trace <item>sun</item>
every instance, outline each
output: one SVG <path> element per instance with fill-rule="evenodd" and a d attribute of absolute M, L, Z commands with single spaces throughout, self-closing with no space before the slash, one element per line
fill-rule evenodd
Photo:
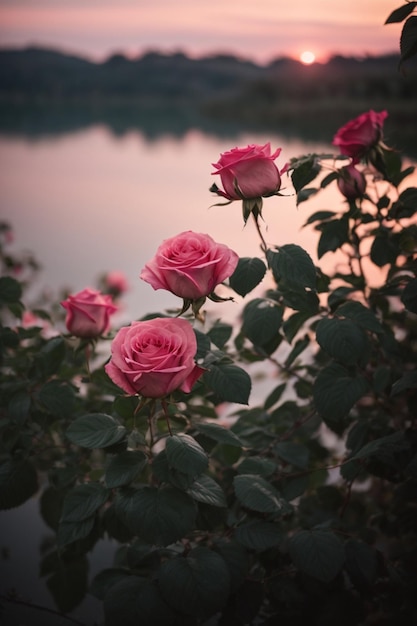
<path fill-rule="evenodd" d="M 301 62 L 306 65 L 310 65 L 314 63 L 316 59 L 316 58 L 315 54 L 311 51 L 310 50 L 306 50 L 301 53 L 299 57 Z"/>

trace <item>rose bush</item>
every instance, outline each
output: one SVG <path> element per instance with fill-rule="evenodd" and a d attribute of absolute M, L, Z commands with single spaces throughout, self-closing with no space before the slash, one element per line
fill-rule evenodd
<path fill-rule="evenodd" d="M 281 189 L 281 176 L 287 169 L 287 163 L 280 171 L 274 162 L 281 152 L 279 147 L 272 155 L 270 143 L 267 143 L 263 146 L 252 144 L 244 148 L 235 148 L 221 154 L 218 162 L 212 164 L 217 170 L 212 175 L 219 175 L 224 189 L 218 189 L 217 193 L 231 201 L 236 200 L 252 199 L 274 195 Z"/>
<path fill-rule="evenodd" d="M 161 398 L 178 389 L 186 392 L 190 392 L 195 382 L 202 374 L 204 370 L 196 365 L 194 359 L 197 349 L 197 344 L 194 332 L 189 322 L 183 319 L 173 318 L 155 318 L 150 320 L 134 322 L 128 327 L 122 327 L 118 332 L 112 342 L 111 351 L 111 359 L 105 367 L 105 371 L 115 384 L 131 395 L 139 394 L 147 398 Z"/>
<path fill-rule="evenodd" d="M 364 195 L 366 188 L 366 179 L 362 172 L 357 169 L 353 163 L 352 163 L 347 166 L 340 168 L 337 183 L 340 192 L 344 195 L 347 200 L 352 200 L 360 198 Z"/>
<path fill-rule="evenodd" d="M 165 289 L 186 300 L 196 300 L 212 293 L 215 287 L 231 275 L 234 271 L 238 262 L 238 255 L 225 245 L 217 243 L 207 234 L 195 233 L 191 231 L 186 231 L 162 242 L 153 259 L 146 264 L 140 275 L 143 280 L 147 282 L 156 290 Z"/>
<path fill-rule="evenodd" d="M 338 130 L 333 139 L 333 145 L 338 146 L 341 154 L 351 157 L 356 161 L 360 160 L 373 147 L 379 142 L 382 137 L 383 123 L 388 115 L 386 111 L 378 112 L 371 110 L 350 121 Z"/>
<path fill-rule="evenodd" d="M 86 288 L 81 291 L 73 295 L 69 295 L 67 299 L 60 303 L 67 311 L 65 323 L 68 330 L 74 336 L 87 339 L 99 337 L 109 329 L 110 323 L 110 316 L 118 309 L 113 303 L 110 295 L 106 295 L 97 290 L 89 288 Z"/>

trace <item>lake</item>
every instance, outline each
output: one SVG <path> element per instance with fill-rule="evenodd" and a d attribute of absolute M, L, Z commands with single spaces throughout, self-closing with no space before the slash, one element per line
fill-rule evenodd
<path fill-rule="evenodd" d="M 281 146 L 282 152 L 277 162 L 279 168 L 292 157 L 315 151 L 324 152 L 330 149 L 329 145 L 311 144 L 285 139 L 277 135 L 240 134 L 221 138 L 192 129 L 179 138 L 165 134 L 150 140 L 136 130 L 117 136 L 102 124 L 73 133 L 29 139 L 23 136 L 0 137 L 0 213 L 2 219 L 10 222 L 14 231 L 14 250 L 31 250 L 44 268 L 38 284 L 54 294 L 64 287 L 77 291 L 87 286 L 93 286 L 104 271 L 119 270 L 125 273 L 130 284 L 123 321 L 150 311 L 179 306 L 179 300 L 166 292 L 156 291 L 139 279 L 140 270 L 153 255 L 162 240 L 185 230 L 208 233 L 217 241 L 227 244 L 241 256 L 260 255 L 259 242 L 252 222 L 243 228 L 240 201 L 227 206 L 210 206 L 221 200 L 208 191 L 211 184 L 220 178 L 211 176 L 213 162 L 218 160 L 220 153 L 233 147 L 270 141 L 273 149 Z M 284 174 L 283 197 L 274 197 L 264 202 L 264 231 L 267 241 L 275 244 L 298 243 L 314 254 L 316 239 L 312 231 L 300 229 L 312 207 L 302 204 L 297 210 L 290 180 Z"/>
<path fill-rule="evenodd" d="M 219 200 L 208 189 L 218 178 L 210 175 L 221 153 L 234 147 L 270 141 L 273 150 L 283 148 L 277 164 L 280 168 L 293 157 L 313 152 L 325 153 L 332 150 L 331 143 L 311 143 L 277 134 L 237 132 L 219 135 L 192 128 L 179 135 L 168 131 L 150 136 L 138 130 L 130 130 L 118 135 L 104 124 L 96 124 L 67 133 L 31 135 L 19 134 L 0 134 L 0 218 L 11 223 L 14 233 L 13 251 L 33 251 L 43 269 L 36 287 L 59 301 L 63 287 L 75 291 L 95 285 L 99 276 L 112 269 L 125 273 L 130 286 L 117 322 L 126 323 L 147 313 L 180 306 L 181 302 L 168 292 L 156 291 L 139 279 L 139 274 L 162 240 L 185 230 L 208 233 L 217 241 L 227 244 L 241 256 L 260 256 L 259 241 L 252 223 L 243 226 L 240 202 L 225 206 L 211 206 Z M 22 507 L 0 514 L 3 559 L 0 563 L 7 589 L 15 587 L 22 596 L 53 608 L 52 596 L 39 576 L 40 546 L 51 540 L 51 532 L 38 516 L 38 499 L 34 498 Z M 301 229 L 309 214 L 316 209 L 339 209 L 342 203 L 341 196 L 328 192 L 297 208 L 289 179 L 285 174 L 282 192 L 285 196 L 265 200 L 263 230 L 266 241 L 273 244 L 297 243 L 307 249 L 316 262 L 317 235 L 312 229 Z M 113 548 L 106 544 L 96 548 L 88 576 L 112 564 Z M 235 303 L 224 305 L 207 304 L 212 314 L 233 320 L 243 300 L 237 297 Z M 84 619 L 100 615 L 98 603 L 89 598 L 71 615 Z M 40 613 L 39 624 L 60 624 L 52 614 Z M 21 614 L 10 624 L 27 623 L 28 617 Z"/>

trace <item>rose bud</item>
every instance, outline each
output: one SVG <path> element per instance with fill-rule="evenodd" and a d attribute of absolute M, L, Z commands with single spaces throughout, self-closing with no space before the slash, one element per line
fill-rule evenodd
<path fill-rule="evenodd" d="M 110 317 L 117 309 L 109 295 L 105 295 L 94 289 L 87 288 L 73 295 L 69 295 L 67 299 L 60 303 L 67 311 L 65 323 L 68 330 L 72 335 L 82 338 L 94 338 L 103 334 L 108 330 L 110 323 Z"/>

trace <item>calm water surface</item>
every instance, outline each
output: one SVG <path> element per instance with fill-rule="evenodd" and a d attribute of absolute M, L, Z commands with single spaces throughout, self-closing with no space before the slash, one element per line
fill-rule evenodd
<path fill-rule="evenodd" d="M 109 270 L 121 270 L 127 275 L 131 288 L 126 298 L 125 319 L 139 316 L 146 312 L 178 306 L 178 300 L 170 294 L 160 291 L 156 292 L 138 277 L 141 269 L 152 256 L 162 240 L 188 229 L 209 234 L 217 241 L 227 244 L 242 256 L 260 255 L 259 242 L 252 222 L 244 228 L 239 201 L 227 206 L 210 206 L 219 200 L 209 192 L 209 186 L 220 178 L 210 175 L 220 153 L 233 147 L 270 141 L 273 149 L 281 146 L 282 152 L 277 161 L 279 168 L 292 157 L 315 151 L 327 152 L 330 146 L 284 140 L 279 136 L 245 134 L 229 138 L 217 138 L 193 129 L 180 139 L 165 135 L 150 142 L 140 132 L 133 131 L 121 137 L 113 135 L 105 126 L 96 126 L 76 133 L 33 140 L 23 138 L 0 138 L 0 215 L 12 224 L 15 236 L 14 250 L 26 249 L 33 252 L 43 267 L 40 284 L 56 294 L 63 286 L 76 290 L 95 285 L 98 276 Z M 301 227 L 314 204 L 302 205 L 297 209 L 290 182 L 285 175 L 283 192 L 289 196 L 264 200 L 264 233 L 268 242 L 280 244 L 295 242 L 305 247 L 314 255 L 316 238 L 312 232 Z"/>

